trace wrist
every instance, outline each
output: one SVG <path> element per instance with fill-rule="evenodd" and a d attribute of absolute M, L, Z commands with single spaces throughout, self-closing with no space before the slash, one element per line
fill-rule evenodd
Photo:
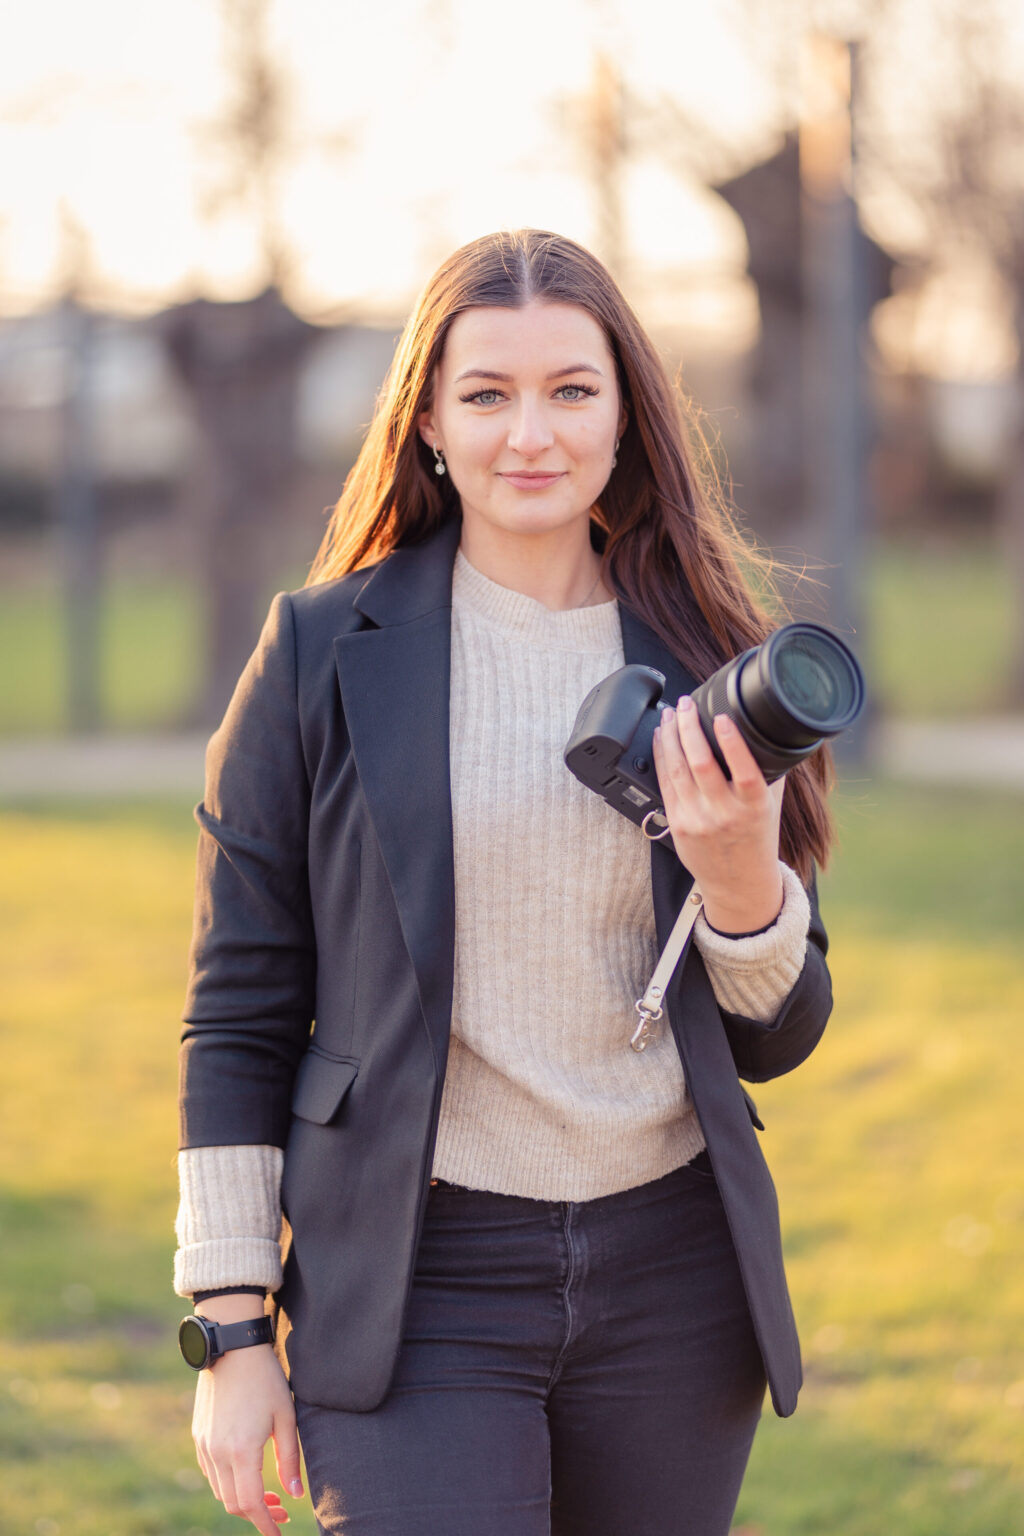
<path fill-rule="evenodd" d="M 727 937 L 753 934 L 765 931 L 774 925 L 782 911 L 784 900 L 784 887 L 780 868 L 777 862 L 770 878 L 761 883 L 747 885 L 740 893 L 709 890 L 702 887 L 704 915 L 709 926 L 719 934 Z"/>
<path fill-rule="evenodd" d="M 194 1314 L 207 1318 L 212 1322 L 224 1324 L 249 1320 L 263 1315 L 265 1308 L 259 1296 L 248 1292 L 236 1292 L 207 1297 L 194 1303 Z"/>

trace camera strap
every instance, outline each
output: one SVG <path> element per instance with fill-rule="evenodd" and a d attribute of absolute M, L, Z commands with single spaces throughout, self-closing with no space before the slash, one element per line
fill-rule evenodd
<path fill-rule="evenodd" d="M 643 996 L 635 1005 L 639 1020 L 630 1041 L 631 1048 L 638 1053 L 644 1051 L 652 1035 L 652 1028 L 663 1016 L 663 1001 L 669 984 L 688 941 L 702 906 L 702 894 L 694 884 L 677 918 Z"/>

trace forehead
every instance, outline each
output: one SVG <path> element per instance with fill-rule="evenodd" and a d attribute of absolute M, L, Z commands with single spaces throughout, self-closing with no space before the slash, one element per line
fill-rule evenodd
<path fill-rule="evenodd" d="M 442 372 L 452 377 L 474 366 L 513 375 L 540 367 L 547 373 L 556 368 L 570 369 L 585 363 L 614 374 L 614 360 L 600 324 L 585 310 L 575 304 L 533 302 L 521 308 L 475 307 L 457 315 L 449 330 L 441 363 Z"/>

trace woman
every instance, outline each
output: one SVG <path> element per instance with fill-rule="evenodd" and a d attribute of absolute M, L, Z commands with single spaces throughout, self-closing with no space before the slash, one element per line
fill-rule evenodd
<path fill-rule="evenodd" d="M 205 1317 L 259 1339 L 263 1291 L 274 1292 L 281 1365 L 268 1343 L 230 1349 L 199 1375 L 194 1430 L 200 1462 L 218 1498 L 268 1536 L 287 1515 L 261 1481 L 262 1446 L 273 1435 L 283 1489 L 301 1493 L 292 1396 L 320 1529 L 371 1536 L 645 1536 L 727 1532 L 768 1379 L 777 1411 L 792 1412 L 800 1382 L 799 1352 L 782 1267 L 774 1191 L 755 1137 L 756 1111 L 740 1085 L 790 1071 L 816 1045 L 831 999 L 812 877 L 831 840 L 820 754 L 769 790 L 739 734 L 723 717 L 714 726 L 732 778 L 721 774 L 687 697 L 697 681 L 771 628 L 740 575 L 749 555 L 695 476 L 672 390 L 651 344 L 602 265 L 574 243 L 541 231 L 489 236 L 456 252 L 429 283 L 404 334 L 369 433 L 303 592 L 279 597 L 208 756 L 182 1078 L 181 1203 L 176 1285 Z M 672 844 L 654 844 L 569 775 L 560 756 L 582 697 L 625 660 L 652 663 L 669 678 L 655 752 Z M 634 1008 L 694 878 L 705 905 L 647 1051 L 630 1051 Z"/>

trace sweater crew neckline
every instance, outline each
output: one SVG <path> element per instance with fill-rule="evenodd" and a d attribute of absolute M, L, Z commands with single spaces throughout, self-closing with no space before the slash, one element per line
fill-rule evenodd
<path fill-rule="evenodd" d="M 469 613 L 492 628 L 527 644 L 579 653 L 608 651 L 622 645 L 618 603 L 614 599 L 590 606 L 553 611 L 538 600 L 492 581 L 471 564 L 460 548 L 455 558 L 452 593 L 454 609 Z"/>

